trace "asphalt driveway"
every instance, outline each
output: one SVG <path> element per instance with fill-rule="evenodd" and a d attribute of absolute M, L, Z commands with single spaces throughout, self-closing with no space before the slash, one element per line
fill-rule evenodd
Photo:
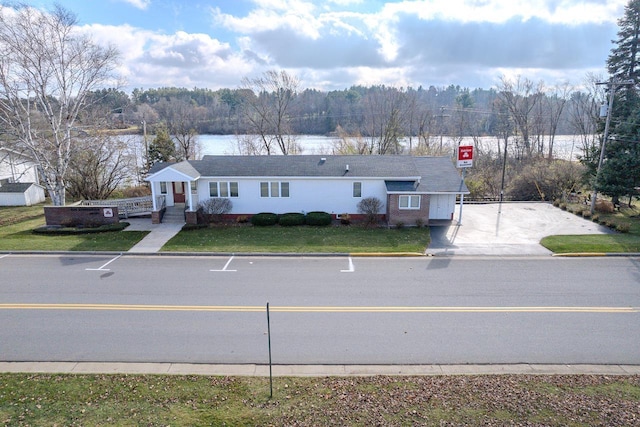
<path fill-rule="evenodd" d="M 550 235 L 569 234 L 601 234 L 612 233 L 609 229 L 555 207 L 548 203 L 503 203 L 501 207 L 496 204 L 464 204 L 462 211 L 461 223 L 458 223 L 460 206 L 457 206 L 453 223 L 449 226 L 431 226 L 432 242 L 426 252 L 435 255 L 550 255 L 551 251 L 538 244 L 542 238 Z"/>

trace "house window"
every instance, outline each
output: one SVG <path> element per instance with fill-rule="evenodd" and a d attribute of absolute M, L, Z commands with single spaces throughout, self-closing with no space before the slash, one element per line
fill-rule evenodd
<path fill-rule="evenodd" d="M 191 181 L 190 184 L 190 188 L 191 194 L 197 194 L 197 183 L 195 181 Z"/>
<path fill-rule="evenodd" d="M 420 201 L 421 197 L 418 195 L 399 195 L 399 209 L 420 209 Z"/>
<path fill-rule="evenodd" d="M 260 197 L 289 197 L 289 182 L 260 182 Z"/>
<path fill-rule="evenodd" d="M 353 196 L 354 198 L 358 198 L 362 197 L 362 183 L 360 182 L 354 182 L 353 185 Z"/>
<path fill-rule="evenodd" d="M 224 181 L 220 182 L 209 182 L 210 197 L 213 198 L 220 197 L 224 198 L 233 197 L 238 197 L 238 182 L 227 182 Z"/>
<path fill-rule="evenodd" d="M 165 182 L 160 182 L 160 193 L 163 194 L 167 194 L 167 183 Z"/>

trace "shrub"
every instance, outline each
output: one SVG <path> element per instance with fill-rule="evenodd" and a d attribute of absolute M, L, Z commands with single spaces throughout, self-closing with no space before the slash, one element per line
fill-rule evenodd
<path fill-rule="evenodd" d="M 415 224 L 417 228 L 420 228 L 424 226 L 424 220 L 422 218 L 418 218 L 415 220 Z"/>
<path fill-rule="evenodd" d="M 357 206 L 358 212 L 364 215 L 364 219 L 365 225 L 372 226 L 378 224 L 378 214 L 382 207 L 382 202 L 378 198 L 372 197 L 368 197 L 360 201 Z"/>
<path fill-rule="evenodd" d="M 122 189 L 122 196 L 125 198 L 131 198 L 140 197 L 144 196 L 151 195 L 151 192 L 149 187 L 145 185 L 140 185 L 142 186 L 129 187 Z"/>
<path fill-rule="evenodd" d="M 32 231 L 34 234 L 57 235 L 77 235 L 108 232 L 122 231 L 131 224 L 127 222 L 119 222 L 117 223 L 107 224 L 92 228 L 67 228 L 55 226 L 45 226 L 37 228 Z"/>
<path fill-rule="evenodd" d="M 299 226 L 305 224 L 305 215 L 301 213 L 286 213 L 281 215 L 280 215 L 278 219 L 278 223 L 282 226 Z"/>
<path fill-rule="evenodd" d="M 226 198 L 210 198 L 212 199 L 205 200 L 199 203 L 198 206 L 197 211 L 202 214 L 202 218 L 206 224 L 211 221 L 216 222 L 220 222 L 222 218 L 222 215 L 227 214 L 233 209 L 233 205 L 230 199 Z"/>
<path fill-rule="evenodd" d="M 599 212 L 606 213 L 613 213 L 614 211 L 614 207 L 613 202 L 605 200 L 600 199 L 596 200 L 595 210 Z"/>
<path fill-rule="evenodd" d="M 274 225 L 278 223 L 278 215 L 274 213 L 259 213 L 251 216 L 251 224 L 255 226 L 269 226 Z"/>
<path fill-rule="evenodd" d="M 332 224 L 332 218 L 330 214 L 325 212 L 314 211 L 307 213 L 305 219 L 306 225 L 319 226 L 326 226 Z"/>
<path fill-rule="evenodd" d="M 401 229 L 405 228 L 405 223 L 402 221 L 397 221 L 395 224 L 395 228 L 400 230 Z"/>
<path fill-rule="evenodd" d="M 599 223 L 600 221 L 600 216 L 598 214 L 594 214 L 591 216 L 591 220 L 596 223 Z"/>
<path fill-rule="evenodd" d="M 590 219 L 592 217 L 591 213 L 589 209 L 586 209 L 582 211 L 582 217 L 586 219 Z"/>
<path fill-rule="evenodd" d="M 347 213 L 345 213 L 340 215 L 340 223 L 343 225 L 350 225 L 351 223 L 351 219 L 349 214 Z"/>
<path fill-rule="evenodd" d="M 565 203 L 560 203 L 559 208 L 563 210 L 567 210 L 567 204 Z"/>
<path fill-rule="evenodd" d="M 249 223 L 249 219 L 247 215 L 241 215 L 237 217 L 236 220 L 237 223 L 242 224 Z"/>
<path fill-rule="evenodd" d="M 616 230 L 621 233 L 627 233 L 629 232 L 631 227 L 629 223 L 621 223 L 616 225 Z"/>
<path fill-rule="evenodd" d="M 189 231 L 198 230 L 206 228 L 208 228 L 208 225 L 206 224 L 185 224 L 182 228 L 181 230 L 184 231 Z"/>

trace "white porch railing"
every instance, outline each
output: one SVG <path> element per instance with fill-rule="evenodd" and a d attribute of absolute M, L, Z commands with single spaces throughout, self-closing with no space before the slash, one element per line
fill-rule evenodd
<path fill-rule="evenodd" d="M 147 214 L 153 212 L 153 201 L 152 196 L 144 196 L 142 197 L 124 199 L 102 200 L 83 200 L 80 204 L 84 206 L 117 206 L 119 215 L 121 217 L 127 218 L 132 215 L 141 214 Z"/>

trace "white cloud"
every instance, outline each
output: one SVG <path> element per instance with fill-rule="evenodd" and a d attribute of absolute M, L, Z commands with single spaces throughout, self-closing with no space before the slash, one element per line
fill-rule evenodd
<path fill-rule="evenodd" d="M 125 25 L 117 26 L 92 25 L 83 27 L 83 31 L 90 32 L 95 41 L 102 44 L 113 44 L 121 51 L 122 65 L 120 72 L 126 80 L 129 87 L 156 87 L 160 86 L 205 87 L 214 89 L 221 87 L 233 87 L 237 85 L 241 76 L 251 71 L 253 62 L 243 58 L 242 52 L 233 52 L 229 45 L 205 34 L 191 34 L 184 32 L 166 35 Z"/>
<path fill-rule="evenodd" d="M 257 75 L 267 69 L 285 69 L 298 75 L 306 86 L 321 89 L 341 89 L 356 84 L 382 84 L 404 86 L 457 84 L 469 87 L 488 87 L 494 85 L 498 75 L 522 75 L 533 80 L 543 79 L 552 83 L 563 80 L 581 80 L 587 71 L 599 73 L 603 70 L 626 0 L 410 0 L 383 3 L 358 0 L 252 0 L 252 7 L 241 15 L 230 13 L 221 6 L 210 9 L 214 24 L 210 34 L 192 34 L 185 32 L 164 34 L 127 26 L 111 27 L 90 26 L 100 38 L 115 43 L 123 53 L 124 64 L 123 71 L 132 86 L 236 87 L 244 76 Z M 149 6 L 149 1 L 136 0 Z"/>
<path fill-rule="evenodd" d="M 128 4 L 134 7 L 142 10 L 146 10 L 151 3 L 151 0 L 120 0 L 120 1 Z"/>

